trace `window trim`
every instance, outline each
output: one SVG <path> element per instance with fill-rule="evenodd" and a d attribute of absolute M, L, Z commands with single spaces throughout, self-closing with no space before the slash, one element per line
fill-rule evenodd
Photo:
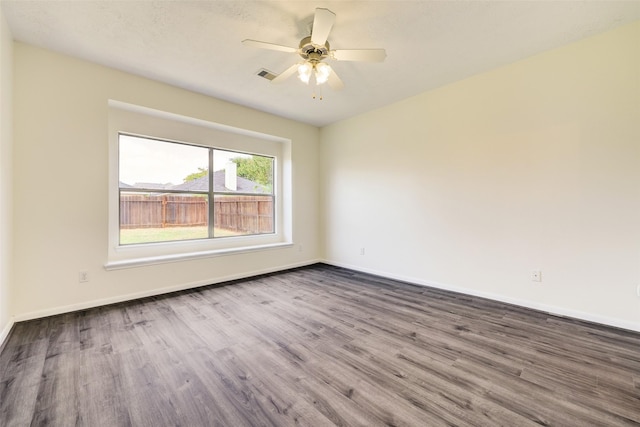
<path fill-rule="evenodd" d="M 108 106 L 109 174 L 108 251 L 105 269 L 109 270 L 226 255 L 281 248 L 293 245 L 292 226 L 292 183 L 291 140 L 285 138 L 237 128 L 208 121 L 160 111 L 109 99 Z M 166 141 L 272 157 L 274 161 L 273 207 L 275 212 L 274 223 L 274 233 L 217 238 L 119 245 L 119 226 L 118 137 L 121 133 Z"/>

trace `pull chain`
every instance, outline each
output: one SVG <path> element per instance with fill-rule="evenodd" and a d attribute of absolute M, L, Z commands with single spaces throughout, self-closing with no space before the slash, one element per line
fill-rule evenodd
<path fill-rule="evenodd" d="M 314 82 L 315 84 L 314 89 L 312 92 L 312 99 L 319 99 L 320 101 L 323 100 L 322 85 L 318 85 L 318 84 Z M 316 87 L 318 92 L 318 98 L 316 95 Z"/>

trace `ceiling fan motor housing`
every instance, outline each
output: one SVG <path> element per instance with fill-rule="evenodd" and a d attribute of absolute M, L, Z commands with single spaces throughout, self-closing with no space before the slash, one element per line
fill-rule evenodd
<path fill-rule="evenodd" d="M 329 56 L 330 46 L 327 40 L 323 46 L 316 45 L 311 42 L 311 36 L 303 38 L 300 42 L 299 47 L 299 55 L 304 59 L 313 62 L 318 62 L 325 58 Z"/>

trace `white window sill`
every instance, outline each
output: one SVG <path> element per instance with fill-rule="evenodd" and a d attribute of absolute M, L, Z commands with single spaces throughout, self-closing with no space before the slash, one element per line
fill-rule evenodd
<path fill-rule="evenodd" d="M 116 270 L 176 262 L 192 260 L 234 254 L 238 254 L 265 250 L 285 248 L 286 247 L 292 247 L 294 243 L 287 242 L 283 243 L 278 243 L 258 245 L 243 247 L 222 249 L 208 250 L 193 252 L 167 255 L 163 255 L 128 259 L 116 261 L 111 261 L 104 265 L 105 270 Z"/>

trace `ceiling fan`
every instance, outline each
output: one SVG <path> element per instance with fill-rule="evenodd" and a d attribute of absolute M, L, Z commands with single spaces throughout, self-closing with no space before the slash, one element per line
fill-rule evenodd
<path fill-rule="evenodd" d="M 379 62 L 385 61 L 386 53 L 384 49 L 344 49 L 332 50 L 327 39 L 336 19 L 336 14 L 326 8 L 316 8 L 311 34 L 300 41 L 298 48 L 291 47 L 260 41 L 246 39 L 241 42 L 246 46 L 297 54 L 304 60 L 291 66 L 276 77 L 272 79 L 272 83 L 282 83 L 297 71 L 299 79 L 307 85 L 311 81 L 318 85 L 326 83 L 334 90 L 341 90 L 345 86 L 331 66 L 322 61 L 328 58 L 340 61 L 356 61 Z"/>

